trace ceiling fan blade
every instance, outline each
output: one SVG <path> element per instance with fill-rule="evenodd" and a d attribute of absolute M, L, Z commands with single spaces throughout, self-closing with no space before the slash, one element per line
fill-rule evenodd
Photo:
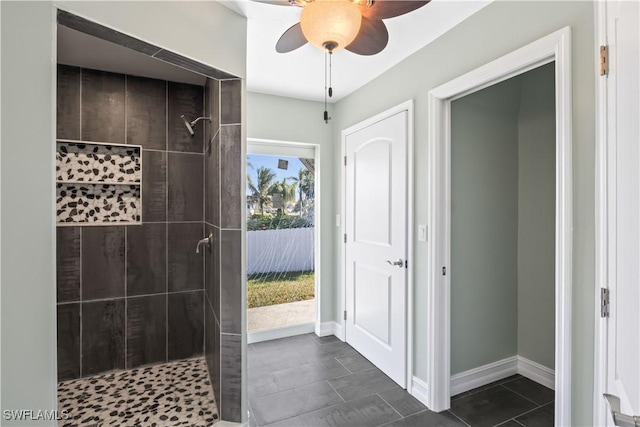
<path fill-rule="evenodd" d="M 362 11 L 362 16 L 372 19 L 385 19 L 403 15 L 419 8 L 427 4 L 431 0 L 374 0 L 372 5 L 368 8 L 364 8 Z"/>
<path fill-rule="evenodd" d="M 360 30 L 354 41 L 346 47 L 347 50 L 360 55 L 373 55 L 382 51 L 386 46 L 388 42 L 389 36 L 386 26 L 382 20 L 370 19 L 363 16 Z"/>
<path fill-rule="evenodd" d="M 253 0 L 251 1 L 262 3 L 274 5 L 283 6 L 291 6 L 291 3 L 287 0 Z"/>
<path fill-rule="evenodd" d="M 276 45 L 276 51 L 279 53 L 286 53 L 294 50 L 302 46 L 308 42 L 303 34 L 300 23 L 297 23 L 284 32 L 278 41 Z"/>

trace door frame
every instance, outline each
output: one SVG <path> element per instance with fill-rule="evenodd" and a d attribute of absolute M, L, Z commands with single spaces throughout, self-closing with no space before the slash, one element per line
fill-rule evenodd
<path fill-rule="evenodd" d="M 450 408 L 450 274 L 442 276 L 442 268 L 450 265 L 450 214 L 451 174 L 450 170 L 451 122 L 450 106 L 452 101 L 543 65 L 555 61 L 556 149 L 556 161 L 555 322 L 555 389 L 556 393 L 555 412 L 555 425 L 571 425 L 571 319 L 572 309 L 572 133 L 571 62 L 571 32 L 569 27 L 565 27 L 489 63 L 429 91 L 428 186 L 428 228 L 430 235 L 428 242 L 428 298 L 426 310 L 429 314 L 427 328 L 429 354 L 434 356 L 428 359 L 427 404 L 431 410 L 440 411 Z"/>
<path fill-rule="evenodd" d="M 298 148 L 307 149 L 313 149 L 315 169 L 314 186 L 315 199 L 314 204 L 314 273 L 315 289 L 314 294 L 316 315 L 313 325 L 306 324 L 296 325 L 251 333 L 247 331 L 247 344 L 282 338 L 312 332 L 318 333 L 321 323 L 321 308 L 322 304 L 321 291 L 321 248 L 320 244 L 321 232 L 321 159 L 320 144 L 255 138 L 247 138 L 247 148 L 245 156 L 245 166 L 247 161 L 247 155 L 256 154 L 249 148 L 253 145 L 259 145 L 264 151 L 257 155 L 267 155 L 293 157 L 296 155 L 284 154 L 278 150 L 294 149 Z M 245 188 L 247 183 L 245 174 L 244 178 Z"/>
<path fill-rule="evenodd" d="M 413 171 L 414 165 L 414 103 L 411 99 L 381 112 L 352 126 L 342 130 L 341 135 L 340 180 L 340 188 L 342 192 L 341 203 L 340 240 L 346 232 L 346 166 L 343 161 L 346 157 L 346 142 L 347 136 L 406 110 L 407 114 L 407 191 L 406 200 L 407 204 L 406 233 L 408 267 L 407 272 L 407 299 L 405 304 L 406 344 L 406 378 L 407 390 L 410 394 L 412 389 L 413 355 L 413 295 L 414 291 L 413 244 L 414 175 Z M 347 280 L 346 275 L 346 244 L 342 243 L 342 254 L 340 258 L 341 278 L 341 293 L 342 297 L 340 306 L 338 330 L 339 334 L 338 338 L 346 342 L 346 323 L 342 314 L 346 309 Z"/>

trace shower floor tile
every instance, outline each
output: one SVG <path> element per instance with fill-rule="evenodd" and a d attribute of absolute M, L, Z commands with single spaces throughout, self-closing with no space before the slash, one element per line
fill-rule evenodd
<path fill-rule="evenodd" d="M 81 426 L 85 427 L 94 426 L 188 426 L 201 427 L 210 426 L 219 419 L 218 413 L 204 358 L 195 358 L 157 365 L 110 373 L 58 383 L 58 408 L 60 412 L 67 411 L 69 418 L 58 422 L 60 427 Z"/>

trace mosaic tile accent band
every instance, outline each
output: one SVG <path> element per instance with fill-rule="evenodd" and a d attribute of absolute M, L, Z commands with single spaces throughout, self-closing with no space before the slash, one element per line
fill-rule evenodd
<path fill-rule="evenodd" d="M 139 147 L 131 146 L 103 145 L 74 142 L 59 142 L 57 143 L 56 160 L 56 171 L 57 181 L 85 182 L 134 183 L 141 183 L 141 152 Z"/>
<path fill-rule="evenodd" d="M 58 410 L 60 414 L 65 414 L 68 419 L 59 421 L 59 427 L 104 426 L 180 426 L 209 427 L 219 419 L 218 413 L 204 358 L 194 358 L 185 360 L 106 374 L 58 383 Z"/>
<path fill-rule="evenodd" d="M 132 185 L 76 184 L 56 183 L 56 213 L 58 223 L 108 223 L 141 222 L 141 207 L 140 186 Z"/>

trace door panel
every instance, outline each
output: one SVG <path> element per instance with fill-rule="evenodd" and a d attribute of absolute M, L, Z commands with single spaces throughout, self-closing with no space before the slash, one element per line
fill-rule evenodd
<path fill-rule="evenodd" d="M 346 136 L 346 150 L 347 162 L 345 178 L 346 212 L 346 230 L 347 238 L 345 259 L 346 295 L 346 341 L 402 387 L 406 387 L 406 347 L 407 271 L 405 267 L 407 248 L 407 114 L 406 110 Z M 392 265 L 386 261 L 398 263 Z"/>
<path fill-rule="evenodd" d="M 608 353 L 607 392 L 621 398 L 621 412 L 633 415 L 640 415 L 640 216 L 640 130 L 639 122 L 640 112 L 640 65 L 640 4 L 636 1 L 607 1 L 607 24 L 610 55 L 610 74 L 607 78 L 608 107 L 609 189 L 609 281 L 611 305 L 608 323 Z"/>

